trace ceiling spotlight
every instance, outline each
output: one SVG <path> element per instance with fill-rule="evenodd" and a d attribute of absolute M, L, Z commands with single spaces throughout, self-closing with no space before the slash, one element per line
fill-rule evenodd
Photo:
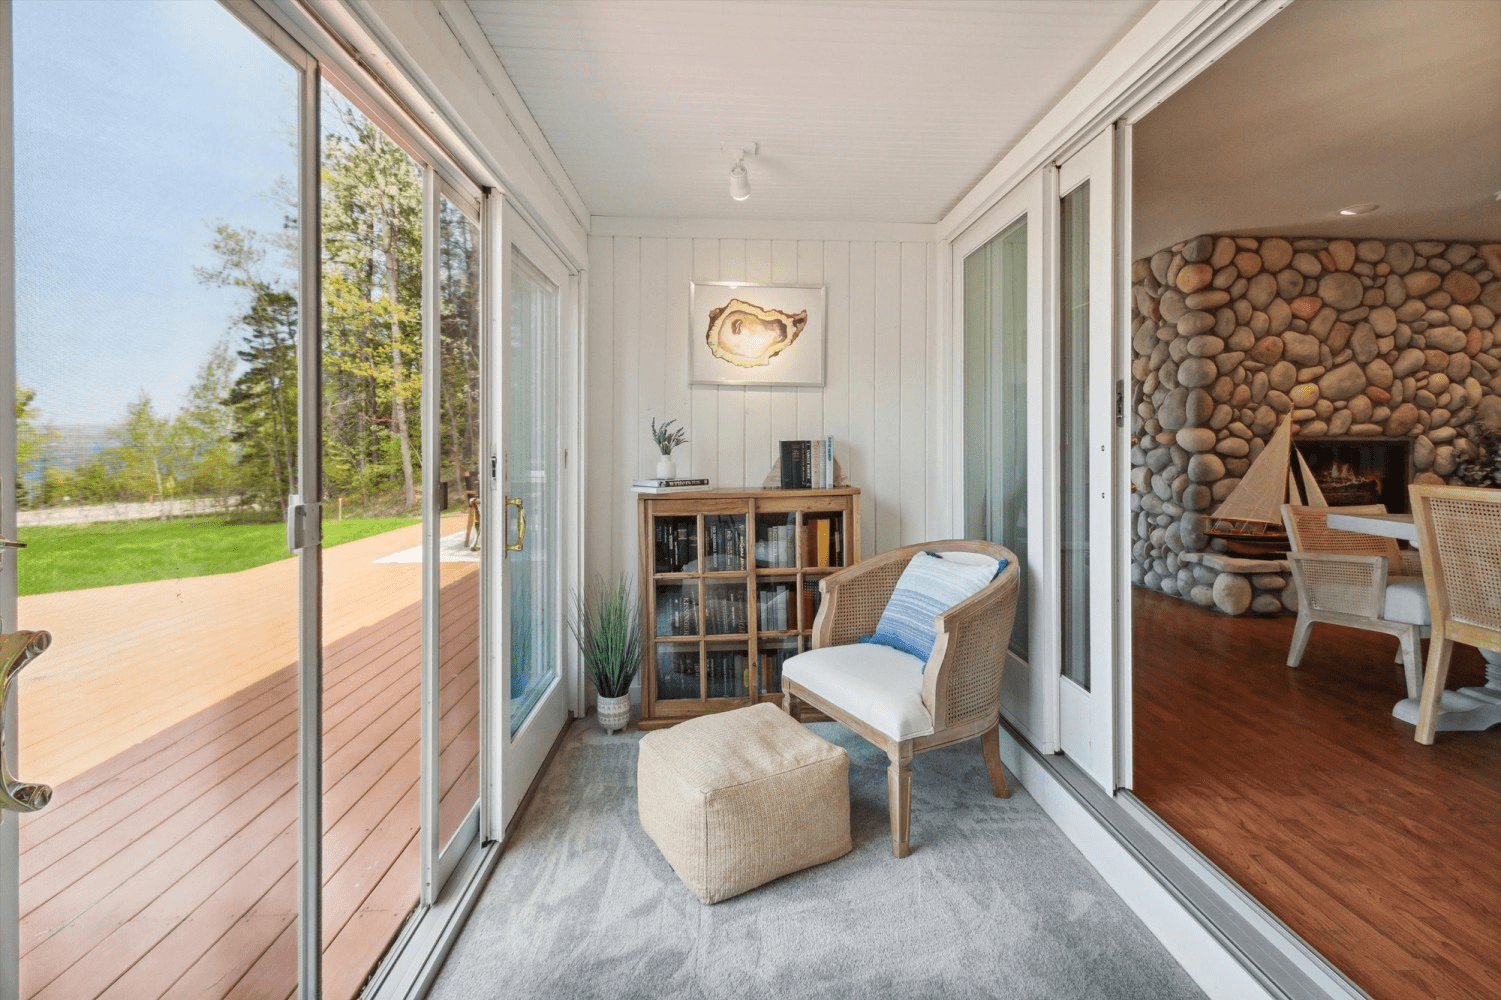
<path fill-rule="evenodd" d="M 734 200 L 743 201 L 750 197 L 750 188 L 747 171 L 744 165 L 742 154 L 730 171 L 730 195 Z"/>
<path fill-rule="evenodd" d="M 721 147 L 723 151 L 734 155 L 735 161 L 730 171 L 730 196 L 737 201 L 744 201 L 750 197 L 750 187 L 747 170 L 744 163 L 745 157 L 758 155 L 760 144 L 752 142 L 725 142 Z"/>
<path fill-rule="evenodd" d="M 1355 216 L 1367 214 L 1376 210 L 1380 207 L 1378 204 L 1370 203 L 1364 203 L 1347 206 L 1338 210 L 1336 214 L 1343 216 Z"/>

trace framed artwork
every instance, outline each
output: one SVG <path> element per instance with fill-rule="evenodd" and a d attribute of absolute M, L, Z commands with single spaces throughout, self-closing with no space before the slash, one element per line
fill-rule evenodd
<path fill-rule="evenodd" d="M 689 382 L 697 384 L 803 386 L 825 385 L 825 330 L 826 286 L 762 284 L 735 282 L 693 282 L 690 291 Z"/>

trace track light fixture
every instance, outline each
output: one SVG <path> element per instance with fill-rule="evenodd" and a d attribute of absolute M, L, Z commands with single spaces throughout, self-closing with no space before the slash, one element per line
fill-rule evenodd
<path fill-rule="evenodd" d="M 758 151 L 758 143 L 724 143 L 721 148 L 726 152 L 732 153 L 736 159 L 730 170 L 730 196 L 737 201 L 744 201 L 750 197 L 750 187 L 747 170 L 744 162 L 745 156 L 755 156 Z"/>

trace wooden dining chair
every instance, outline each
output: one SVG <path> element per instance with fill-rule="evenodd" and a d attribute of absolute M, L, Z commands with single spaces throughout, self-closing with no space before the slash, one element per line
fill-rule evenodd
<path fill-rule="evenodd" d="M 1383 505 L 1332 507 L 1283 505 L 1282 512 L 1291 548 L 1288 558 L 1297 589 L 1298 612 L 1287 660 L 1288 667 L 1298 667 L 1315 623 L 1328 623 L 1387 633 L 1399 639 L 1398 659 L 1403 663 L 1409 697 L 1418 698 L 1422 683 L 1421 639 L 1429 634 L 1429 607 L 1422 577 L 1404 575 L 1401 551 L 1393 538 L 1331 528 L 1326 524 L 1329 513 L 1387 513 Z"/>
<path fill-rule="evenodd" d="M 1413 484 L 1409 491 L 1429 598 L 1432 633 L 1414 740 L 1428 746 L 1434 742 L 1438 716 L 1454 643 L 1459 642 L 1501 654 L 1501 489 Z"/>

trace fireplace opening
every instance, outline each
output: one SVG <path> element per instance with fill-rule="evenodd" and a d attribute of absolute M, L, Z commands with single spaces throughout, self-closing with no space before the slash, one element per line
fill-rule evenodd
<path fill-rule="evenodd" d="M 1407 439 L 1379 439 L 1358 438 L 1297 440 L 1296 447 L 1303 455 L 1328 506 L 1348 506 L 1381 503 L 1391 513 L 1405 513 L 1409 510 L 1407 488 L 1411 478 L 1411 442 Z"/>

